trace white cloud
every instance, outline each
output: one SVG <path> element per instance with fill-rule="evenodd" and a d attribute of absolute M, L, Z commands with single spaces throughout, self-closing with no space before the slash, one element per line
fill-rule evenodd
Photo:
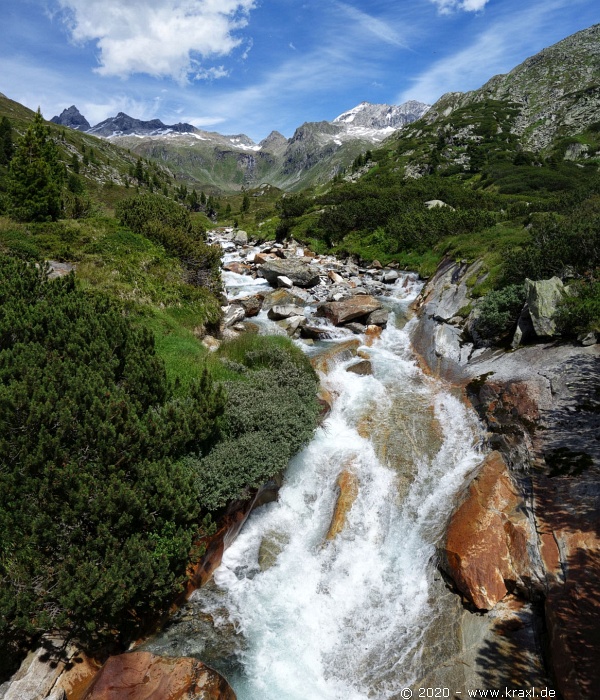
<path fill-rule="evenodd" d="M 222 77 L 221 69 L 201 67 L 199 58 L 206 59 L 230 54 L 242 41 L 234 32 L 247 25 L 248 13 L 255 7 L 255 0 L 56 0 L 64 11 L 67 25 L 75 42 L 96 41 L 99 49 L 99 66 L 96 70 L 100 75 L 125 77 L 134 73 L 144 73 L 156 77 L 171 77 L 184 83 L 189 78 Z"/>
<path fill-rule="evenodd" d="M 469 12 L 474 12 L 481 11 L 490 0 L 431 0 L 438 8 L 439 12 L 443 14 L 449 14 L 455 11 L 461 10 Z"/>
<path fill-rule="evenodd" d="M 379 40 L 391 45 L 399 47 L 406 48 L 406 44 L 402 36 L 386 21 L 381 20 L 343 2 L 337 2 L 336 5 L 352 19 L 364 33 L 370 34 Z M 436 1 L 446 2 L 449 0 L 435 0 Z M 474 0 L 464 0 L 471 2 Z"/>
<path fill-rule="evenodd" d="M 466 47 L 455 53 L 435 62 L 421 74 L 412 79 L 412 86 L 401 93 L 397 98 L 397 103 L 400 104 L 410 99 L 433 103 L 446 92 L 478 89 L 494 75 L 507 72 L 528 56 L 541 49 L 548 43 L 545 37 L 556 31 L 557 21 L 557 13 L 581 0 L 544 0 L 519 11 L 514 9 L 490 25 Z"/>

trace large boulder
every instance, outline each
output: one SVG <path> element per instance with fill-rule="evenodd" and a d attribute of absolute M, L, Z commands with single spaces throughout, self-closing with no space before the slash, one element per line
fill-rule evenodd
<path fill-rule="evenodd" d="M 194 658 L 168 658 L 156 656 L 147 652 L 133 652 L 109 658 L 82 700 L 166 700 L 235 700 L 235 694 L 225 679 L 216 672 Z"/>
<path fill-rule="evenodd" d="M 366 317 L 373 312 L 382 308 L 382 303 L 370 295 L 358 295 L 336 302 L 327 302 L 319 306 L 317 315 L 328 318 L 335 325 L 340 325 L 361 317 Z"/>
<path fill-rule="evenodd" d="M 301 307 L 306 306 L 307 299 L 303 298 L 300 294 L 304 294 L 308 299 L 308 293 L 304 292 L 300 290 L 296 290 L 297 293 L 284 289 L 277 289 L 265 295 L 262 306 L 263 310 L 267 311 L 274 306 L 280 306 L 293 305 Z"/>
<path fill-rule="evenodd" d="M 308 264 L 302 260 L 296 259 L 283 260 L 277 259 L 265 261 L 259 268 L 259 274 L 269 282 L 273 286 L 277 286 L 278 283 L 277 278 L 282 276 L 290 279 L 296 287 L 309 288 L 320 284 L 320 270 L 316 266 Z"/>
<path fill-rule="evenodd" d="M 562 282 L 557 276 L 547 280 L 534 281 L 527 279 L 525 283 L 525 289 L 527 296 L 526 300 L 534 330 L 538 337 L 552 337 L 558 335 L 556 325 L 556 319 L 559 302 L 565 297 L 565 290 Z"/>
<path fill-rule="evenodd" d="M 533 534 L 529 530 L 529 522 L 524 514 L 524 504 L 520 495 L 510 479 L 505 461 L 499 452 L 492 452 L 485 459 L 478 474 L 469 487 L 463 501 L 454 513 L 448 525 L 444 555 L 444 567 L 459 589 L 474 606 L 483 610 L 490 610 L 505 597 L 509 589 L 522 584 L 532 569 L 527 546 Z"/>
<path fill-rule="evenodd" d="M 269 309 L 267 315 L 270 320 L 278 321 L 284 319 L 294 316 L 304 316 L 304 308 L 296 305 L 275 305 Z"/>

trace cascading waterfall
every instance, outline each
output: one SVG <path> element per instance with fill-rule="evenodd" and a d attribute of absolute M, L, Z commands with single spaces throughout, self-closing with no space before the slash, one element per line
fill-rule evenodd
<path fill-rule="evenodd" d="M 190 605 L 195 615 L 209 616 L 216 629 L 235 630 L 238 642 L 235 654 L 229 649 L 223 658 L 210 657 L 209 662 L 225 673 L 240 700 L 391 700 L 423 675 L 423 651 L 443 605 L 432 590 L 437 573 L 434 552 L 464 479 L 482 459 L 477 421 L 458 398 L 437 381 L 422 374 L 410 349 L 408 328 L 395 323 L 420 289 L 413 276 L 400 280 L 384 303 L 391 311 L 390 321 L 380 338 L 360 352 L 371 360 L 372 375 L 362 376 L 345 371 L 355 358 L 339 364 L 321 381 L 335 398 L 333 409 L 308 446 L 290 462 L 278 500 L 253 511 L 237 540 L 228 548 L 210 586 L 194 592 Z M 327 538 L 339 491 L 336 485 L 340 473 L 351 473 L 357 493 L 341 530 L 335 538 Z M 230 298 L 238 297 L 265 283 L 228 272 L 224 276 Z M 193 638 L 179 645 L 187 654 L 194 648 Z M 261 312 L 260 325 L 272 324 Z M 350 332 L 335 330 L 347 340 Z"/>
<path fill-rule="evenodd" d="M 256 510 L 233 545 L 226 552 L 211 592 L 198 591 L 193 595 L 205 613 L 233 625 L 244 641 L 236 666 L 227 675 L 240 700 L 363 700 L 367 698 L 392 698 L 420 675 L 421 642 L 437 612 L 430 594 L 435 548 L 454 502 L 454 497 L 467 475 L 482 459 L 477 447 L 477 424 L 460 400 L 421 372 L 410 352 L 408 330 L 395 327 L 393 316 L 381 339 L 365 350 L 372 362 L 373 376 L 359 376 L 345 370 L 354 360 L 339 365 L 322 381 L 336 398 L 332 412 L 309 445 L 291 461 L 278 501 Z M 325 540 L 337 500 L 336 480 L 343 470 L 351 471 L 358 481 L 358 492 L 341 533 L 334 540 Z M 392 305 L 405 305 L 411 298 L 399 283 Z M 265 567 L 264 550 L 272 560 Z"/>

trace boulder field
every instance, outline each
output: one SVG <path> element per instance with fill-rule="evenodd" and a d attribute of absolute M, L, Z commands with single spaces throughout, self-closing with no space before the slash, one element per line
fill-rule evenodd
<path fill-rule="evenodd" d="M 600 404 L 600 347 L 594 338 L 580 338 L 575 344 L 557 338 L 553 317 L 558 300 L 564 292 L 560 279 L 526 283 L 526 301 L 509 351 L 464 339 L 477 308 L 465 316 L 464 310 L 476 305 L 469 295 L 468 279 L 479 276 L 478 265 L 445 261 L 429 281 L 415 306 L 419 319 L 413 333 L 413 343 L 428 371 L 462 386 L 486 429 L 485 441 L 492 450 L 463 494 L 452 516 L 439 552 L 440 565 L 471 610 L 487 611 L 492 616 L 511 598 L 531 607 L 531 627 L 537 632 L 512 650 L 513 663 L 500 655 L 494 662 L 501 665 L 502 659 L 515 669 L 524 655 L 542 655 L 556 687 L 565 700 L 582 700 L 600 695 Z M 494 633 L 484 644 L 497 647 L 499 637 Z"/>

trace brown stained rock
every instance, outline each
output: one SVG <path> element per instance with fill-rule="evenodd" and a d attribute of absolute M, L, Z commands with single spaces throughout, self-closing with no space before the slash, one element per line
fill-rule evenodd
<path fill-rule="evenodd" d="M 55 691 L 64 691 L 68 700 L 82 700 L 93 679 L 98 674 L 101 664 L 80 651 L 71 661 L 63 672 L 54 688 Z"/>
<path fill-rule="evenodd" d="M 525 518 L 516 514 L 522 499 L 510 480 L 505 462 L 500 453 L 492 452 L 485 459 L 479 473 L 470 486 L 464 500 L 454 513 L 448 526 L 445 552 L 448 566 L 448 572 L 461 592 L 479 609 L 490 610 L 507 594 L 507 582 L 516 583 L 521 581 L 521 576 L 531 569 L 526 547 L 528 533 Z"/>
<path fill-rule="evenodd" d="M 369 325 L 366 329 L 365 334 L 366 338 L 365 343 L 368 347 L 372 346 L 375 341 L 376 340 L 381 337 L 382 331 L 383 329 L 379 326 L 373 325 Z"/>
<path fill-rule="evenodd" d="M 251 266 L 235 261 L 227 264 L 223 266 L 223 270 L 229 271 L 241 275 L 249 274 L 251 270 Z"/>
<path fill-rule="evenodd" d="M 346 524 L 348 514 L 358 495 L 359 482 L 357 476 L 351 469 L 347 467 L 337 476 L 336 485 L 339 489 L 339 494 L 330 526 L 326 536 L 326 540 L 333 540 L 342 532 Z"/>
<path fill-rule="evenodd" d="M 359 362 L 348 367 L 346 371 L 352 373 L 363 376 L 370 375 L 372 374 L 372 365 L 371 361 L 367 359 L 364 359 Z"/>
<path fill-rule="evenodd" d="M 332 366 L 339 362 L 342 362 L 356 356 L 357 351 L 361 344 L 359 339 L 356 338 L 337 344 L 310 358 L 311 363 L 314 369 L 321 372 L 326 373 L 330 370 Z"/>
<path fill-rule="evenodd" d="M 258 315 L 262 307 L 264 296 L 265 295 L 260 294 L 237 300 L 241 305 L 244 309 L 246 317 L 254 317 Z"/>
<path fill-rule="evenodd" d="M 381 302 L 373 297 L 368 295 L 357 295 L 341 301 L 327 302 L 320 305 L 318 309 L 317 315 L 328 318 L 335 325 L 341 325 L 354 319 L 368 316 L 371 313 L 382 308 Z"/>
<path fill-rule="evenodd" d="M 171 658 L 159 657 L 147 652 L 134 652 L 110 658 L 99 673 L 88 692 L 84 695 L 82 700 L 235 700 L 236 696 L 224 678 L 214 671 L 197 660 L 190 658 Z"/>
<path fill-rule="evenodd" d="M 254 262 L 256 265 L 263 264 L 271 260 L 277 259 L 276 258 L 276 256 L 272 254 L 266 253 L 257 253 L 254 258 Z"/>

